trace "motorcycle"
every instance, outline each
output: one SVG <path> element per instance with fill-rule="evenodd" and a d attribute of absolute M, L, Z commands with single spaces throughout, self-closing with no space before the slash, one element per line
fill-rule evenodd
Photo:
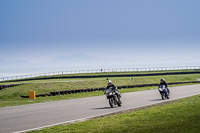
<path fill-rule="evenodd" d="M 161 87 L 160 85 L 158 89 L 161 95 L 161 97 L 164 101 L 164 99 L 169 99 L 169 92 L 167 88 L 163 85 L 161 85 Z"/>
<path fill-rule="evenodd" d="M 121 106 L 122 103 L 121 102 L 119 98 L 118 100 L 117 94 L 112 90 L 114 89 L 109 88 L 107 89 L 106 89 L 105 93 L 108 100 L 109 98 L 109 103 L 112 109 L 115 105 Z M 120 95 L 119 97 L 121 97 Z"/>

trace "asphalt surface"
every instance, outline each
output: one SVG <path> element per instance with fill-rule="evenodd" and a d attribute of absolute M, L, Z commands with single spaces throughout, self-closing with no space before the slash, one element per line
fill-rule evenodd
<path fill-rule="evenodd" d="M 120 107 L 110 108 L 108 101 L 105 96 L 101 96 L 77 99 L 52 102 L 35 104 L 18 106 L 2 108 L 0 108 L 0 133 L 22 132 L 46 127 L 60 124 L 69 123 L 76 121 L 84 120 L 95 117 L 104 115 L 135 108 L 147 106 L 155 104 L 172 100 L 178 99 L 195 95 L 200 94 L 200 85 L 189 85 L 191 86 L 172 87 L 170 88 L 171 94 L 170 99 L 166 100 L 162 100 L 160 95 L 157 89 L 155 90 L 141 91 L 137 92 L 125 93 L 122 94 L 122 106 Z"/>

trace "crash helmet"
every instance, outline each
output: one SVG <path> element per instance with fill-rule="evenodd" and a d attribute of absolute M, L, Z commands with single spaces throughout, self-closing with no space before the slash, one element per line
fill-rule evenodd
<path fill-rule="evenodd" d="M 164 78 L 161 78 L 160 81 L 163 82 L 164 80 Z"/>
<path fill-rule="evenodd" d="M 109 79 L 107 83 L 109 84 L 112 84 L 112 81 L 110 80 Z"/>

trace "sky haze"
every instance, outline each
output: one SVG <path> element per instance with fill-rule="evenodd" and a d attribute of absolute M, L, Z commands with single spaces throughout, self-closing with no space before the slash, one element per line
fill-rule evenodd
<path fill-rule="evenodd" d="M 36 0 L 32 1 L 22 0 L 0 0 L 0 48 L 1 46 L 0 58 L 8 61 L 25 60 L 31 63 L 36 63 L 45 62 L 60 56 L 68 56 L 79 53 L 84 53 L 95 57 L 102 58 L 136 59 L 140 59 L 144 61 L 153 60 L 153 63 L 159 63 L 160 61 L 188 63 L 189 66 L 191 62 L 199 62 L 200 54 L 199 50 L 200 48 L 200 0 L 168 0 L 164 1 L 158 0 L 87 0 Z"/>

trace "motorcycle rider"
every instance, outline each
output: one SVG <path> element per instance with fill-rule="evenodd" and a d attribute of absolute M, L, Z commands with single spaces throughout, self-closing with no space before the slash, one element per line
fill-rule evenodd
<path fill-rule="evenodd" d="M 170 93 L 170 92 L 167 82 L 163 79 L 165 78 L 161 78 L 160 80 L 160 84 L 159 87 L 162 85 L 164 85 L 168 92 L 169 95 Z"/>
<path fill-rule="evenodd" d="M 105 90 L 110 88 L 111 86 L 111 89 L 115 92 L 117 96 L 119 101 L 120 101 L 121 96 L 117 88 L 114 84 L 113 85 L 111 80 L 108 80 L 107 85 L 108 83 L 108 85 Z M 105 94 L 105 93 L 104 92 L 104 94 Z"/>

